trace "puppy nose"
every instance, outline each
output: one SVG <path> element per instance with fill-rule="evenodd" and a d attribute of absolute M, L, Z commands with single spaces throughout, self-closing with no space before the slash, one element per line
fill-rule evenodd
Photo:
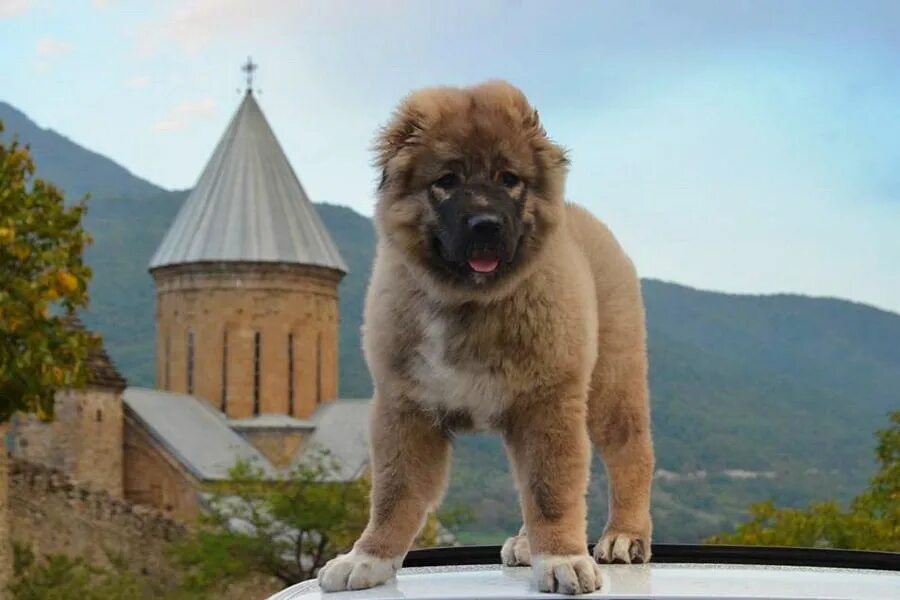
<path fill-rule="evenodd" d="M 469 217 L 467 221 L 467 227 L 472 234 L 479 237 L 488 238 L 496 236 L 501 231 L 501 221 L 498 216 L 489 214 L 482 214 Z"/>

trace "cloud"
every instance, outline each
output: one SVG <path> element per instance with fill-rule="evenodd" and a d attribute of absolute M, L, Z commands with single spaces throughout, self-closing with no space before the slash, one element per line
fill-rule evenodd
<path fill-rule="evenodd" d="M 92 5 L 94 8 L 102 10 L 108 7 L 110 3 L 110 0 L 92 0 Z"/>
<path fill-rule="evenodd" d="M 136 31 L 137 53 L 143 57 L 154 56 L 162 50 L 173 46 L 187 54 L 195 54 L 204 50 L 214 42 L 219 41 L 232 44 L 236 39 L 244 43 L 252 39 L 270 40 L 273 35 L 288 34 L 294 36 L 309 30 L 320 33 L 323 26 L 343 27 L 347 18 L 364 19 L 398 13 L 405 5 L 416 6 L 413 2 L 366 2 L 333 0 L 328 2 L 285 2 L 281 0 L 183 0 L 160 17 L 144 22 Z"/>
<path fill-rule="evenodd" d="M 248 1 L 244 0 L 192 0 L 180 4 L 161 19 L 145 23 L 138 32 L 138 53 L 144 56 L 154 55 L 163 47 L 173 43 L 187 53 L 196 53 L 207 46 L 213 34 L 233 31 L 240 26 L 247 26 L 270 12 L 272 8 L 277 7 L 280 3 L 269 0 Z"/>
<path fill-rule="evenodd" d="M 211 98 L 205 98 L 197 101 L 190 101 L 182 103 L 177 106 L 164 118 L 156 122 L 153 129 L 160 132 L 176 131 L 188 128 L 194 121 L 204 118 L 214 112 L 216 107 L 214 100 Z"/>
<path fill-rule="evenodd" d="M 34 0 L 0 0 L 0 19 L 15 17 L 25 13 L 35 4 Z"/>
<path fill-rule="evenodd" d="M 52 59 L 67 55 L 73 51 L 75 47 L 71 44 L 57 39 L 45 37 L 38 40 L 36 47 L 37 56 L 42 59 Z"/>
<path fill-rule="evenodd" d="M 38 40 L 36 47 L 36 52 L 37 60 L 35 64 L 35 69 L 38 74 L 44 74 L 48 72 L 55 61 L 73 52 L 75 48 L 73 45 L 67 42 L 50 37 L 45 37 Z"/>
<path fill-rule="evenodd" d="M 129 88 L 133 88 L 137 89 L 146 87 L 151 82 L 150 77 L 143 75 L 137 75 L 129 78 L 125 80 L 124 85 Z"/>

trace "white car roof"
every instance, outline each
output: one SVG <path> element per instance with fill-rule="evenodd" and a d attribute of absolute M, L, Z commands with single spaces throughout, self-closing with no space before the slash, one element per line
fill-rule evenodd
<path fill-rule="evenodd" d="M 681 600 L 710 598 L 802 600 L 811 599 L 900 599 L 900 571 L 837 568 L 720 564 L 649 564 L 645 565 L 602 565 L 603 585 L 600 591 L 579 597 L 677 599 Z M 567 596 L 537 592 L 530 582 L 530 569 L 526 567 L 509 568 L 496 565 L 421 567 L 402 569 L 396 578 L 383 585 L 366 590 L 323 594 L 315 581 L 302 582 L 273 596 L 268 600 L 310 600 L 322 598 L 328 600 L 420 600 L 458 600 L 478 598 L 503 599 L 572 598 Z"/>

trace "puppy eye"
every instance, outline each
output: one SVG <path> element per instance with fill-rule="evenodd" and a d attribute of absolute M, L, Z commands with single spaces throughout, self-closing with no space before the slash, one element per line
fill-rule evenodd
<path fill-rule="evenodd" d="M 447 173 L 442 176 L 434 182 L 434 186 L 435 185 L 442 188 L 449 188 L 454 186 L 457 182 L 457 178 L 456 174 L 451 172 L 452 173 Z"/>
<path fill-rule="evenodd" d="M 506 187 L 515 187 L 520 182 L 520 178 L 516 174 L 509 171 L 505 171 L 500 174 L 500 180 L 502 184 Z"/>

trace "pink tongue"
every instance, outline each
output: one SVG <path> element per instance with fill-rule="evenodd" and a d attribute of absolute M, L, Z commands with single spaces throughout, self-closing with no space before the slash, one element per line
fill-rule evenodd
<path fill-rule="evenodd" d="M 497 267 L 500 261 L 496 258 L 473 258 L 468 261 L 469 266 L 475 271 L 481 273 L 488 273 L 493 272 Z"/>

